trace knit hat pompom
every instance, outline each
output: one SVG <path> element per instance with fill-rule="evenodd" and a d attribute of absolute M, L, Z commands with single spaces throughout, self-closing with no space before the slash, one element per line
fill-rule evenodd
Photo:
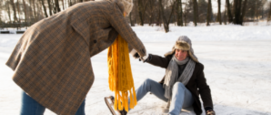
<path fill-rule="evenodd" d="M 133 6 L 133 0 L 117 0 L 122 3 L 124 7 L 124 11 L 127 13 L 127 17 L 129 15 L 132 10 Z"/>

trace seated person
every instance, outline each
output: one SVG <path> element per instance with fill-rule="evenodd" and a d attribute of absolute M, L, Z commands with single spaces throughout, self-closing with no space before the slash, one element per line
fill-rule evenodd
<path fill-rule="evenodd" d="M 152 65 L 161 67 L 166 69 L 165 75 L 159 83 L 150 79 L 145 80 L 136 91 L 137 101 L 139 101 L 149 92 L 150 92 L 162 100 L 168 102 L 168 115 L 179 115 L 182 108 L 185 108 L 193 106 L 194 112 L 198 115 L 202 114 L 201 103 L 199 99 L 199 93 L 203 103 L 204 107 L 207 115 L 215 115 L 213 108 L 213 104 L 209 86 L 206 82 L 206 78 L 204 76 L 204 71 L 203 73 L 204 66 L 199 62 L 194 54 L 191 41 L 187 36 L 180 36 L 177 40 L 171 51 L 165 54 L 165 57 L 161 57 L 156 55 L 149 54 L 147 58 L 145 58 L 145 62 L 152 64 Z M 126 114 L 127 113 L 123 110 L 119 112 L 122 114 Z"/>

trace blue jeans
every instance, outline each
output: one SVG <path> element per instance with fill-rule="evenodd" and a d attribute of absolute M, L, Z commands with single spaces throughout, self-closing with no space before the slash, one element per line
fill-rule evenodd
<path fill-rule="evenodd" d="M 22 98 L 22 104 L 21 111 L 20 115 L 43 115 L 44 111 L 45 111 L 45 107 L 40 104 L 32 98 L 29 96 L 24 92 L 23 91 Z M 85 104 L 85 100 L 84 100 L 77 111 L 75 115 L 85 115 L 84 108 Z"/>
<path fill-rule="evenodd" d="M 179 115 L 181 111 L 182 108 L 186 108 L 192 106 L 192 105 L 194 101 L 191 92 L 180 82 L 176 82 L 173 87 L 172 91 L 171 104 L 170 102 L 169 113 L 171 115 Z M 146 79 L 144 83 L 136 90 L 137 100 L 138 101 L 140 101 L 149 91 L 160 99 L 167 102 L 169 100 L 164 96 L 165 90 L 162 84 L 159 83 L 150 79 Z"/>

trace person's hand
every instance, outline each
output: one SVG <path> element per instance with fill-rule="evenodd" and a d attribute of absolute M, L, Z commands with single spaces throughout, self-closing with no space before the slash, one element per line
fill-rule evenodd
<path fill-rule="evenodd" d="M 215 115 L 215 111 L 211 110 L 207 110 L 206 113 L 206 115 Z"/>
<path fill-rule="evenodd" d="M 152 58 L 152 55 L 147 53 L 146 54 L 146 55 L 142 57 L 140 57 L 139 61 L 143 60 L 141 61 L 145 62 L 149 62 Z"/>
<path fill-rule="evenodd" d="M 129 53 L 136 59 L 140 58 L 140 57 L 136 50 L 135 49 L 131 49 L 133 50 Z"/>

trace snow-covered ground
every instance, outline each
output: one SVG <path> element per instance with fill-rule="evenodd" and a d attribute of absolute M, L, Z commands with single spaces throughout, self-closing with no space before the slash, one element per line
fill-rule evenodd
<path fill-rule="evenodd" d="M 135 32 L 145 45 L 148 53 L 162 55 L 168 51 L 170 51 L 178 36 L 185 35 L 192 39 L 192 44 L 199 61 L 205 65 L 205 75 L 210 86 L 214 104 L 214 109 L 218 115 L 271 115 L 271 30 L 271 26 L 264 25 L 246 24 L 250 26 L 219 25 L 215 25 L 208 27 L 203 26 L 193 27 L 176 27 L 170 26 L 170 33 L 164 33 L 161 27 L 139 26 L 133 27 Z M 4 65 L 21 35 L 22 34 L 0 34 L 0 115 L 18 115 L 21 107 L 21 95 L 22 91 L 11 79 L 13 71 Z M 95 75 L 95 81 L 87 96 L 85 110 L 87 115 L 111 115 L 102 98 L 114 94 L 108 89 L 107 50 L 106 50 L 91 58 Z M 132 70 L 136 89 L 145 79 L 149 78 L 158 81 L 164 76 L 165 70 L 161 68 L 150 65 L 131 58 Z M 162 114 L 161 108 L 167 104 L 160 100 L 153 95 L 148 94 L 141 100 L 135 108 L 128 113 L 132 115 L 158 115 Z M 46 110 L 45 115 L 55 115 L 50 110 Z"/>

